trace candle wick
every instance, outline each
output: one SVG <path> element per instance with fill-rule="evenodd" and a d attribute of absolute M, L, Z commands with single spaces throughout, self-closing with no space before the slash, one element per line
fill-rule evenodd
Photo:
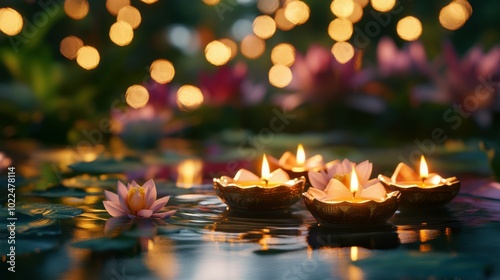
<path fill-rule="evenodd" d="M 269 180 L 265 178 L 261 179 L 265 182 L 266 188 L 268 185 Z"/>

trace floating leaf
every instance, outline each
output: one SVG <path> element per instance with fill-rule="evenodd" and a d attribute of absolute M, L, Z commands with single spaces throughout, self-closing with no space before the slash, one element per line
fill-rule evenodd
<path fill-rule="evenodd" d="M 17 210 L 19 212 L 28 215 L 41 215 L 45 218 L 58 219 L 72 218 L 81 214 L 83 210 L 79 208 L 57 204 L 37 203 L 26 203 L 18 205 Z"/>

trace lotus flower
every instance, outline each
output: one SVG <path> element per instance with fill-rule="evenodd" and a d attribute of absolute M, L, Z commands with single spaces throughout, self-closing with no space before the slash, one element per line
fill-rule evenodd
<path fill-rule="evenodd" d="M 339 63 L 335 58 L 329 49 L 316 45 L 310 47 L 305 55 L 297 54 L 295 61 L 291 68 L 293 78 L 287 89 L 293 92 L 278 98 L 277 102 L 284 108 L 288 110 L 293 109 L 303 103 L 308 102 L 316 103 L 327 102 L 334 100 L 342 94 L 351 93 L 366 83 L 369 78 L 365 73 L 360 71 L 359 63 L 360 55 L 358 52 L 351 60 L 344 64 Z"/>
<path fill-rule="evenodd" d="M 393 40 L 388 37 L 384 37 L 378 42 L 377 51 L 378 69 L 380 76 L 385 77 L 402 75 L 406 75 L 414 73 L 420 73 L 424 74 L 428 73 L 429 65 L 424 47 L 422 43 L 418 41 L 416 41 L 406 44 L 403 48 L 399 50 Z"/>
<path fill-rule="evenodd" d="M 307 194 L 321 201 L 329 199 L 339 199 L 360 198 L 370 200 L 381 201 L 387 199 L 387 194 L 383 186 L 377 178 L 369 180 L 372 170 L 372 164 L 367 160 L 357 165 L 346 159 L 342 161 L 334 161 L 327 164 L 327 171 L 323 171 L 318 172 L 314 171 L 309 171 L 309 178 L 313 187 L 308 189 Z M 350 189 L 352 172 L 354 168 L 358 182 L 358 190 L 353 194 Z"/>
<path fill-rule="evenodd" d="M 117 194 L 105 190 L 105 196 L 107 200 L 103 202 L 104 206 L 110 215 L 114 217 L 145 218 L 167 218 L 174 214 L 175 210 L 164 212 L 159 212 L 169 200 L 169 196 L 157 199 L 157 193 L 155 184 L 153 180 L 149 180 L 142 186 L 140 186 L 134 181 L 126 186 L 118 180 Z"/>
<path fill-rule="evenodd" d="M 312 186 L 320 190 L 324 190 L 328 184 L 331 179 L 334 178 L 338 180 L 345 185 L 349 187 L 350 181 L 350 176 L 353 167 L 355 168 L 359 183 L 363 185 L 367 184 L 372 171 L 372 163 L 367 160 L 362 162 L 357 165 L 345 158 L 343 161 L 338 160 L 332 161 L 326 164 L 326 170 L 312 171 L 308 172 L 308 176 L 311 182 Z"/>
<path fill-rule="evenodd" d="M 206 99 L 207 104 L 218 107 L 233 104 L 239 105 L 241 103 L 252 105 L 261 101 L 266 92 L 266 87 L 262 84 L 255 84 L 248 80 L 247 77 L 248 70 L 246 64 L 238 63 L 234 67 L 226 66 L 219 67 L 216 72 L 212 74 L 204 73 L 200 73 L 199 85 Z"/>

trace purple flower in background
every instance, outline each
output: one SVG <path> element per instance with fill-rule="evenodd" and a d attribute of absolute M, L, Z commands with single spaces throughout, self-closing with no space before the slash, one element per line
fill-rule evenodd
<path fill-rule="evenodd" d="M 292 109 L 303 103 L 310 102 L 314 103 L 329 102 L 343 94 L 354 92 L 369 80 L 369 74 L 360 71 L 361 54 L 358 51 L 351 60 L 344 64 L 339 63 L 334 57 L 330 50 L 321 46 L 313 45 L 308 50 L 305 55 L 297 53 L 295 61 L 291 68 L 293 78 L 290 84 L 285 88 L 293 92 L 292 93 L 277 97 L 277 102 L 286 109 Z"/>
<path fill-rule="evenodd" d="M 175 108 L 176 101 L 175 98 L 176 98 L 175 93 L 172 92 L 171 84 L 162 84 L 158 83 L 151 79 L 145 85 L 145 86 L 149 93 L 149 97 L 148 104 L 152 106 L 157 113 L 163 110 L 170 110 L 171 108 Z"/>
<path fill-rule="evenodd" d="M 267 89 L 263 84 L 253 84 L 247 77 L 248 70 L 246 64 L 242 63 L 238 63 L 232 67 L 226 65 L 217 68 L 216 72 L 212 73 L 200 73 L 199 86 L 203 93 L 207 104 L 211 106 L 240 105 L 252 105 L 261 101 L 265 94 Z"/>
<path fill-rule="evenodd" d="M 426 53 L 423 44 L 418 41 L 407 43 L 402 49 L 398 49 L 394 41 L 388 37 L 384 37 L 378 42 L 377 49 L 378 73 L 381 77 L 387 78 L 386 77 L 407 75 L 416 73 L 427 74 L 430 66 L 428 62 Z"/>

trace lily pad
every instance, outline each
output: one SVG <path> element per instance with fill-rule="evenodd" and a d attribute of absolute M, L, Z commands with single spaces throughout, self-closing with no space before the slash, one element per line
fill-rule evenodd
<path fill-rule="evenodd" d="M 118 180 L 126 181 L 126 177 L 124 176 L 107 175 L 93 176 L 86 174 L 80 175 L 70 178 L 64 179 L 61 184 L 69 188 L 81 188 L 92 187 L 107 188 L 116 186 Z"/>
<path fill-rule="evenodd" d="M 97 252 L 114 251 L 121 251 L 126 250 L 134 246 L 137 242 L 136 238 L 132 238 L 120 236 L 120 237 L 113 238 L 101 237 L 103 238 L 92 239 L 76 242 L 71 245 L 74 247 L 84 249 L 90 249 Z"/>
<path fill-rule="evenodd" d="M 57 235 L 61 234 L 61 230 L 60 226 L 57 222 L 57 220 L 44 217 L 41 215 L 28 215 L 21 213 L 17 212 L 15 216 L 16 220 L 14 221 L 7 220 L 8 216 L 8 211 L 2 211 L 0 215 L 0 227 L 3 229 L 7 228 L 10 222 L 15 222 L 15 228 L 16 234 L 23 235 L 37 236 L 52 235 Z"/>
<path fill-rule="evenodd" d="M 28 215 L 41 215 L 45 218 L 54 219 L 59 219 L 72 218 L 81 214 L 83 211 L 82 209 L 75 207 L 67 206 L 59 204 L 35 203 L 26 203 L 18 205 L 16 210 L 21 213 Z"/>
<path fill-rule="evenodd" d="M 34 237 L 26 238 L 22 238 L 18 237 L 20 238 L 16 238 L 15 248 L 15 252 L 16 256 L 32 253 L 38 253 L 44 251 L 50 250 L 56 248 L 59 244 L 59 237 L 40 237 L 32 238 Z M 10 245 L 5 242 L 0 242 L 0 250 L 3 256 L 9 253 Z"/>
<path fill-rule="evenodd" d="M 80 189 L 68 188 L 64 186 L 58 184 L 57 186 L 51 187 L 46 190 L 36 190 L 29 194 L 28 195 L 32 194 L 30 195 L 41 197 L 49 198 L 70 197 L 84 197 L 88 195 L 99 195 L 102 193 L 88 193 L 83 190 Z"/>
<path fill-rule="evenodd" d="M 135 171 L 144 169 L 145 165 L 139 160 L 134 158 L 126 158 L 122 160 L 118 160 L 113 158 L 105 158 L 99 159 L 89 162 L 79 162 L 68 166 L 75 172 L 79 173 L 98 174 L 102 174 L 121 173 Z"/>

